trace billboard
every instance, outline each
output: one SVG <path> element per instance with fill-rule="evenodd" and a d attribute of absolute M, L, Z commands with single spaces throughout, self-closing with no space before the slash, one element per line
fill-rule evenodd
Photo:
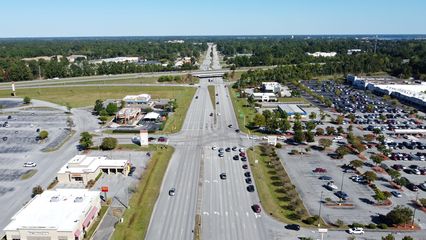
<path fill-rule="evenodd" d="M 148 146 L 148 131 L 146 130 L 140 130 L 140 145 L 143 146 Z"/>

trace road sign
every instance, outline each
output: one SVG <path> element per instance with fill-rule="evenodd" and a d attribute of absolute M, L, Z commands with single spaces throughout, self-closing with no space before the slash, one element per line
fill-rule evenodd
<path fill-rule="evenodd" d="M 101 188 L 101 192 L 104 192 L 105 193 L 109 191 L 109 190 L 108 186 L 102 186 Z"/>
<path fill-rule="evenodd" d="M 149 143 L 148 138 L 148 131 L 146 130 L 140 130 L 140 145 L 143 146 L 148 146 Z"/>
<path fill-rule="evenodd" d="M 318 231 L 320 233 L 327 233 L 328 231 L 328 229 L 324 228 L 319 228 Z"/>

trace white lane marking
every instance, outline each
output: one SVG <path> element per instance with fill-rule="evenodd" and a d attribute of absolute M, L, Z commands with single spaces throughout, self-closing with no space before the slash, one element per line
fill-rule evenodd
<path fill-rule="evenodd" d="M 208 180 L 203 181 L 206 183 L 210 183 L 210 181 Z"/>
<path fill-rule="evenodd" d="M 228 212 L 226 210 L 225 215 L 228 216 Z"/>
<path fill-rule="evenodd" d="M 249 215 L 249 213 L 247 211 L 246 214 L 247 218 Z"/>
<path fill-rule="evenodd" d="M 238 212 L 235 212 L 236 216 L 240 215 L 238 213 Z"/>
<path fill-rule="evenodd" d="M 209 213 L 207 212 L 203 212 L 203 215 L 207 215 L 208 217 Z"/>
<path fill-rule="evenodd" d="M 216 215 L 220 215 L 220 213 L 216 211 L 214 211 L 215 216 Z"/>
<path fill-rule="evenodd" d="M 262 216 L 259 214 L 255 214 L 256 219 L 257 218 L 260 218 Z"/>
<path fill-rule="evenodd" d="M 218 183 L 218 180 L 213 180 L 214 183 Z"/>

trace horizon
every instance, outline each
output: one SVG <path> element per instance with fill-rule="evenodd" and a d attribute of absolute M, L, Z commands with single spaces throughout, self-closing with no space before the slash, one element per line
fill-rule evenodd
<path fill-rule="evenodd" d="M 252 0 L 238 0 L 230 2 L 219 0 L 212 2 L 201 2 L 190 0 L 177 2 L 169 0 L 164 0 L 160 2 L 125 0 L 119 2 L 95 0 L 90 1 L 76 0 L 72 2 L 53 2 L 46 0 L 33 1 L 29 0 L 17 0 L 15 1 L 3 1 L 0 5 L 3 11 L 0 17 L 0 38 L 78 37 L 89 37 L 146 36 L 209 36 L 272 35 L 347 35 L 421 34 L 426 34 L 426 17 L 422 11 L 426 6 L 426 2 L 419 0 L 414 0 L 407 4 L 398 0 L 354 1 L 346 1 L 330 0 L 318 2 L 311 0 L 303 0 L 295 2 L 278 2 L 271 0 L 260 2 Z"/>

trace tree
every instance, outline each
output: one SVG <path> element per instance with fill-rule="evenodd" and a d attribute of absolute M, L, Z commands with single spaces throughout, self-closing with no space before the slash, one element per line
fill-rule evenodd
<path fill-rule="evenodd" d="M 342 126 L 338 126 L 337 129 L 338 134 L 343 134 L 344 132 L 344 130 Z"/>
<path fill-rule="evenodd" d="M 38 186 L 33 187 L 32 191 L 32 195 L 33 197 L 37 195 L 42 194 L 44 190 L 43 189 L 40 185 L 36 185 Z"/>
<path fill-rule="evenodd" d="M 300 143 L 304 141 L 305 140 L 305 136 L 302 130 L 300 129 L 296 129 L 298 130 L 295 130 L 293 138 L 294 138 L 294 141 Z"/>
<path fill-rule="evenodd" d="M 95 101 L 94 112 L 96 112 L 96 114 L 100 115 L 100 112 L 104 109 L 103 106 L 103 101 L 99 99 Z"/>
<path fill-rule="evenodd" d="M 367 134 L 363 136 L 365 141 L 371 142 L 369 141 L 374 141 L 375 139 L 376 138 L 374 134 Z"/>
<path fill-rule="evenodd" d="M 389 198 L 392 195 L 389 192 L 385 191 L 385 192 L 378 189 L 375 190 L 375 195 L 373 196 L 375 200 L 379 203 L 381 203 Z"/>
<path fill-rule="evenodd" d="M 343 158 L 343 157 L 351 152 L 349 148 L 345 146 L 339 146 L 336 150 L 335 152 L 338 156 L 339 158 Z"/>
<path fill-rule="evenodd" d="M 369 183 L 374 182 L 377 178 L 377 174 L 375 172 L 371 171 L 366 171 L 363 175 L 365 178 Z"/>
<path fill-rule="evenodd" d="M 373 131 L 374 135 L 375 133 L 376 135 L 381 133 L 381 129 L 379 128 L 374 128 Z"/>
<path fill-rule="evenodd" d="M 387 172 L 391 178 L 393 180 L 400 177 L 401 176 L 400 172 L 394 169 L 390 168 L 387 170 Z"/>
<path fill-rule="evenodd" d="M 389 226 L 394 225 L 406 224 L 412 221 L 413 212 L 409 207 L 405 207 L 401 205 L 398 205 L 392 210 L 386 214 L 385 219 L 387 223 Z"/>
<path fill-rule="evenodd" d="M 45 130 L 43 130 L 39 132 L 39 138 L 42 140 L 46 139 L 48 136 L 48 132 Z"/>
<path fill-rule="evenodd" d="M 335 121 L 337 125 L 338 124 L 340 125 L 343 124 L 344 118 L 344 116 L 340 115 L 338 116 L 337 116 Z"/>
<path fill-rule="evenodd" d="M 319 145 L 324 149 L 325 149 L 331 146 L 332 144 L 332 140 L 325 138 L 321 138 L 323 139 L 319 139 Z"/>
<path fill-rule="evenodd" d="M 81 147 L 84 147 L 82 148 L 87 149 L 91 147 L 92 145 L 93 147 L 93 143 L 92 139 L 93 137 L 90 133 L 86 132 L 82 132 L 80 135 L 81 137 L 79 142 Z"/>
<path fill-rule="evenodd" d="M 375 138 L 380 142 L 384 142 L 385 138 L 385 136 L 384 135 L 380 135 Z"/>
<path fill-rule="evenodd" d="M 108 117 L 104 115 L 103 115 L 99 117 L 99 120 L 103 123 L 105 123 L 108 119 Z"/>
<path fill-rule="evenodd" d="M 106 108 L 107 109 L 105 109 L 108 114 L 108 115 L 113 116 L 111 115 L 116 115 L 114 114 L 118 111 L 118 107 L 117 104 L 113 103 L 109 103 Z"/>
<path fill-rule="evenodd" d="M 351 166 L 355 168 L 358 168 L 363 166 L 363 161 L 361 160 L 352 160 L 350 163 Z"/>
<path fill-rule="evenodd" d="M 311 131 L 315 129 L 316 125 L 313 121 L 309 121 L 305 123 L 305 126 L 307 130 Z"/>
<path fill-rule="evenodd" d="M 109 115 L 107 111 L 104 109 L 102 109 L 99 113 L 100 116 L 108 116 Z"/>
<path fill-rule="evenodd" d="M 353 130 L 353 125 L 349 125 L 347 129 L 348 132 L 352 132 Z"/>
<path fill-rule="evenodd" d="M 395 238 L 390 232 L 389 234 L 383 237 L 382 236 L 382 240 L 395 240 Z"/>
<path fill-rule="evenodd" d="M 305 132 L 305 137 L 307 142 L 313 142 L 315 141 L 314 137 L 314 133 L 313 132 L 308 130 L 308 131 Z"/>
<path fill-rule="evenodd" d="M 117 144 L 117 139 L 115 138 L 109 137 L 105 137 L 107 138 L 104 138 L 100 146 L 101 149 L 104 150 L 111 150 L 116 148 Z"/>
<path fill-rule="evenodd" d="M 281 126 L 281 130 L 286 131 L 290 130 L 291 128 L 291 123 L 287 120 L 289 119 L 281 119 L 280 126 Z"/>
<path fill-rule="evenodd" d="M 264 110 L 262 113 L 262 114 L 265 118 L 265 120 L 267 120 L 271 118 L 272 116 L 272 112 L 269 110 Z"/>
<path fill-rule="evenodd" d="M 27 104 L 31 103 L 31 98 L 27 96 L 26 95 L 23 99 L 24 104 Z"/>
<path fill-rule="evenodd" d="M 336 129 L 334 127 L 328 126 L 326 128 L 327 135 L 335 135 L 336 133 Z"/>
<path fill-rule="evenodd" d="M 324 135 L 324 129 L 322 128 L 318 128 L 317 127 L 316 132 L 315 134 L 318 136 L 320 136 Z"/>
<path fill-rule="evenodd" d="M 404 240 L 413 240 L 415 239 L 410 236 L 405 236 L 401 239 Z"/>
<path fill-rule="evenodd" d="M 294 116 L 294 118 L 298 121 L 300 121 L 302 116 L 301 115 L 300 113 L 296 113 Z"/>
<path fill-rule="evenodd" d="M 262 114 L 257 113 L 253 118 L 253 122 L 255 126 L 265 126 L 266 122 L 265 116 Z"/>
<path fill-rule="evenodd" d="M 315 120 L 317 118 L 317 114 L 315 112 L 311 112 L 309 115 L 309 119 L 311 120 Z"/>
<path fill-rule="evenodd" d="M 375 154 L 371 156 L 370 159 L 377 165 L 381 163 L 384 159 L 382 156 Z"/>

